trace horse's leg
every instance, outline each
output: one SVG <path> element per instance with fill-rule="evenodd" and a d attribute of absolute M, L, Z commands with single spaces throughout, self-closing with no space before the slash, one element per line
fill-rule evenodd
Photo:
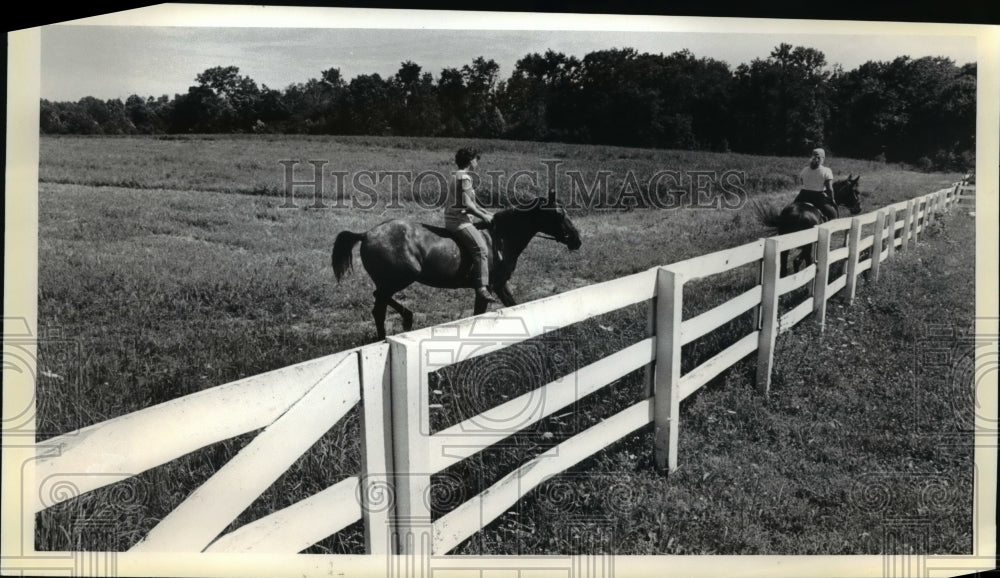
<path fill-rule="evenodd" d="M 805 249 L 799 248 L 796 252 L 796 256 L 793 263 L 793 267 L 792 272 L 795 273 L 799 271 L 805 262 L 807 267 L 809 263 L 809 254 Z"/>
<path fill-rule="evenodd" d="M 377 333 L 377 337 L 380 341 L 386 338 L 385 324 L 386 308 L 388 304 L 388 300 L 376 291 L 375 294 L 375 304 L 372 311 Z"/>
<path fill-rule="evenodd" d="M 496 293 L 500 299 L 504 306 L 511 306 L 516 305 L 516 301 L 506 283 L 505 283 L 497 288 Z"/>
<path fill-rule="evenodd" d="M 373 311 L 374 316 L 379 339 L 384 339 L 386 335 L 385 328 L 386 306 L 390 306 L 403 317 L 403 328 L 406 332 L 411 329 L 413 324 L 413 312 L 391 297 L 400 289 L 389 290 L 377 289 L 374 293 L 376 301 Z"/>
<path fill-rule="evenodd" d="M 805 265 L 807 268 L 815 263 L 815 257 L 814 253 L 815 249 L 814 245 L 810 244 L 804 254 Z M 815 280 L 818 276 L 814 273 L 813 283 L 807 283 L 805 286 L 807 296 L 812 296 L 814 293 L 814 288 Z"/>
<path fill-rule="evenodd" d="M 398 313 L 400 314 L 403 320 L 403 327 L 404 331 L 409 331 L 413 325 L 413 312 L 394 299 L 390 297 L 387 300 L 388 304 Z"/>

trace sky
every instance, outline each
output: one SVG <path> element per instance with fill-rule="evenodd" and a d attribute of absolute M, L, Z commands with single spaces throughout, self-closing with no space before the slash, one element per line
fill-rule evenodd
<path fill-rule="evenodd" d="M 781 42 L 815 48 L 825 53 L 828 64 L 840 64 L 847 71 L 869 60 L 889 61 L 899 56 L 944 56 L 960 64 L 976 60 L 976 42 L 957 26 L 955 34 L 941 34 L 941 28 L 915 28 L 916 34 L 879 34 L 877 27 L 857 25 L 858 34 L 841 22 L 827 34 L 805 26 L 802 31 L 758 32 L 746 22 L 722 29 L 717 26 L 646 26 L 660 20 L 632 21 L 616 28 L 646 28 L 641 30 L 547 29 L 543 30 L 481 29 L 490 21 L 476 20 L 476 30 L 435 15 L 430 18 L 379 22 L 380 28 L 351 27 L 353 19 L 332 20 L 332 28 L 291 18 L 292 27 L 220 26 L 151 26 L 147 20 L 141 25 L 101 25 L 101 20 L 41 27 L 40 74 L 40 97 L 55 101 L 75 101 L 87 95 L 103 99 L 184 94 L 198 73 L 215 66 L 234 66 L 258 83 L 276 90 L 320 76 L 321 71 L 335 66 L 348 81 L 358 75 L 376 73 L 386 77 L 394 75 L 403 61 L 412 60 L 437 78 L 444 67 L 460 68 L 479 55 L 499 63 L 501 80 L 509 77 L 518 59 L 532 52 L 543 53 L 548 49 L 579 57 L 595 50 L 630 47 L 642 52 L 669 54 L 687 48 L 697 57 L 707 57 L 728 62 L 732 67 L 766 57 Z"/>

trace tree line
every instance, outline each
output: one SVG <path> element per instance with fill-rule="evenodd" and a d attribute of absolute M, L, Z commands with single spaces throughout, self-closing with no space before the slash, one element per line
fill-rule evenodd
<path fill-rule="evenodd" d="M 260 85 L 233 66 L 215 67 L 198 74 L 186 93 L 156 98 L 131 95 L 124 102 L 86 97 L 76 102 L 40 102 L 42 134 L 94 134 L 269 133 L 475 137 L 800 156 L 814 146 L 824 146 L 841 156 L 914 164 L 924 169 L 964 170 L 975 164 L 976 64 L 957 65 L 949 58 L 900 56 L 890 62 L 870 61 L 850 71 L 827 64 L 824 54 L 816 49 L 782 43 L 765 58 L 731 68 L 726 62 L 697 57 L 685 49 L 668 55 L 641 53 L 631 48 L 600 50 L 579 58 L 552 51 L 529 54 L 518 60 L 509 79 L 500 79 L 498 63 L 480 56 L 460 68 L 444 68 L 436 78 L 413 61 L 405 61 L 392 77 L 364 73 L 347 82 L 336 67 L 321 71 L 320 77 L 279 90 Z"/>

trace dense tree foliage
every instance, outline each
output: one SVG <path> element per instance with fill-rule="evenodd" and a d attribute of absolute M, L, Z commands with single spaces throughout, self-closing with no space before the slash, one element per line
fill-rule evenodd
<path fill-rule="evenodd" d="M 750 64 L 739 66 L 735 73 L 735 97 L 733 101 L 735 112 L 734 146 L 742 150 L 752 150 L 772 154 L 797 154 L 823 142 L 826 124 L 830 116 L 830 103 L 835 99 L 829 81 L 831 73 L 826 69 L 825 55 L 813 49 L 782 44 L 774 50 L 766 60 L 756 59 Z"/>
<path fill-rule="evenodd" d="M 321 71 L 319 77 L 278 90 L 258 85 L 234 66 L 215 67 L 198 74 L 186 93 L 156 98 L 131 95 L 124 102 L 86 97 L 77 102 L 41 102 L 41 132 L 45 134 L 282 133 L 477 137 L 743 152 L 756 154 L 801 155 L 814 146 L 824 146 L 841 156 L 913 163 L 928 169 L 966 169 L 975 161 L 976 64 L 959 65 L 940 56 L 912 59 L 903 55 L 890 62 L 870 61 L 849 72 L 829 66 L 823 53 L 813 48 L 781 44 L 767 57 L 731 69 L 728 64 L 682 51 L 668 55 L 640 53 L 630 47 L 591 52 L 581 59 L 553 51 L 528 54 L 518 60 L 509 79 L 500 79 L 498 63 L 481 56 L 460 68 L 443 68 L 437 78 L 412 61 L 404 61 L 395 75 L 362 74 L 347 82 L 336 67 Z"/>

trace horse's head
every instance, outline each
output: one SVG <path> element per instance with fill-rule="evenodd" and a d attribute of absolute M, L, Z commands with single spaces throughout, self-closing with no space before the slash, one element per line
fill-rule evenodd
<path fill-rule="evenodd" d="M 860 175 L 852 179 L 853 175 L 849 175 L 847 179 L 835 182 L 833 185 L 834 193 L 837 204 L 847 207 L 851 214 L 858 214 L 862 210 L 860 202 L 861 194 L 858 187 Z"/>
<path fill-rule="evenodd" d="M 579 232 L 563 208 L 555 198 L 554 191 L 550 191 L 548 198 L 535 197 L 527 200 L 522 199 L 514 206 L 499 212 L 494 216 L 493 225 L 494 230 L 508 238 L 522 238 L 526 240 L 540 233 L 567 246 L 571 250 L 577 250 L 582 244 Z"/>
<path fill-rule="evenodd" d="M 582 244 L 579 232 L 567 214 L 565 210 L 556 199 L 554 190 L 550 190 L 547 200 L 538 198 L 531 209 L 539 226 L 539 232 L 549 235 L 557 241 L 565 245 L 571 250 L 577 250 Z"/>

